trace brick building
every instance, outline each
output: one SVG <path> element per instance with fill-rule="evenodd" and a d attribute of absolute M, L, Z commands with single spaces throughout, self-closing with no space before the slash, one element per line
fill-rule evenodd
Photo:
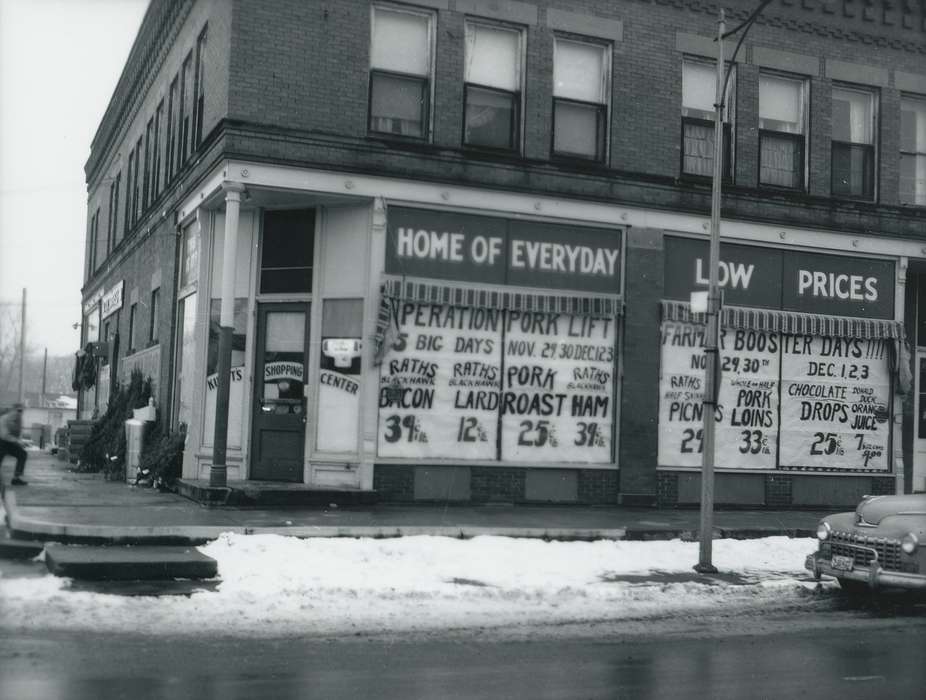
<path fill-rule="evenodd" d="M 703 320 L 688 308 L 689 293 L 706 285 L 718 6 L 696 0 L 557 1 L 420 0 L 416 2 L 153 0 L 92 146 L 86 169 L 89 195 L 83 338 L 109 363 L 81 398 L 82 416 L 104 404 L 111 384 L 139 366 L 156 380 L 159 409 L 172 426 L 187 425 L 184 477 L 206 478 L 213 457 L 221 299 L 229 301 L 225 325 L 233 325 L 227 434 L 229 479 L 294 481 L 320 488 L 375 490 L 381 499 L 690 505 L 699 499 Z M 921 0 L 773 0 L 748 34 L 731 67 L 724 118 L 721 278 L 725 291 L 716 488 L 717 503 L 799 507 L 852 504 L 863 494 L 926 489 L 926 306 L 926 4 Z M 745 20 L 757 2 L 730 0 L 728 27 Z"/>

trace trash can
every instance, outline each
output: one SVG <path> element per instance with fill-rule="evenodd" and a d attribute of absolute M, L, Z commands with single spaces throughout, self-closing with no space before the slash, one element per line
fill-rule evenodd
<path fill-rule="evenodd" d="M 125 421 L 126 439 L 126 465 L 125 474 L 127 483 L 132 483 L 136 481 L 143 443 L 144 433 L 147 423 L 146 421 L 138 420 L 133 418 Z"/>

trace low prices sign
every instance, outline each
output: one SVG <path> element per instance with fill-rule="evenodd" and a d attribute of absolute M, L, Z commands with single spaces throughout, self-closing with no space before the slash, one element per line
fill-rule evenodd
<path fill-rule="evenodd" d="M 612 429 L 614 409 L 615 325 L 614 318 L 597 318 L 558 314 L 523 312 L 508 312 L 505 339 L 504 391 L 502 395 L 502 459 L 511 461 L 597 463 L 612 463 Z"/>
<path fill-rule="evenodd" d="M 779 334 L 737 329 L 721 329 L 721 374 L 715 420 L 716 466 L 723 468 L 752 469 L 775 469 L 777 448 L 779 384 L 778 380 L 780 339 Z M 664 321 L 662 328 L 662 371 L 660 379 L 660 406 L 658 463 L 663 466 L 701 467 L 703 458 L 703 403 L 706 361 L 703 351 L 705 326 Z"/>
<path fill-rule="evenodd" d="M 832 470 L 889 471 L 888 442 L 890 430 L 891 379 L 889 369 L 889 344 L 885 339 L 842 339 L 798 335 L 783 337 L 781 420 L 781 467 Z"/>

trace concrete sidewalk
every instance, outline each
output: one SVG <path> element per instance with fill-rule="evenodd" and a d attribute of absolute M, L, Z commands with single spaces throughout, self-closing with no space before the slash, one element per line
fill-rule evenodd
<path fill-rule="evenodd" d="M 275 508 L 204 507 L 178 495 L 103 480 L 100 474 L 82 474 L 71 471 L 71 465 L 43 452 L 30 451 L 25 476 L 29 486 L 9 487 L 13 464 L 3 467 L 4 501 L 11 532 L 15 537 L 63 542 L 105 544 L 197 544 L 217 538 L 223 531 L 247 534 L 269 533 L 301 537 L 388 537 L 420 535 L 463 537 L 491 535 L 569 540 L 617 539 L 698 539 L 699 511 L 692 509 L 516 505 L 379 505 L 344 508 Z M 828 513 L 817 511 L 730 510 L 714 513 L 715 537 L 744 538 L 778 535 L 812 537 L 819 519 Z"/>

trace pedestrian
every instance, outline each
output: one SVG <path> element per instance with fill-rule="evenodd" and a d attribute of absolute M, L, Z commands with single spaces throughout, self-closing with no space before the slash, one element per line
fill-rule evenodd
<path fill-rule="evenodd" d="M 4 456 L 9 455 L 15 457 L 16 461 L 14 476 L 11 482 L 14 485 L 27 485 L 26 481 L 21 478 L 24 471 L 27 454 L 21 442 L 23 404 L 16 403 L 11 409 L 0 415 L 0 467 Z"/>

